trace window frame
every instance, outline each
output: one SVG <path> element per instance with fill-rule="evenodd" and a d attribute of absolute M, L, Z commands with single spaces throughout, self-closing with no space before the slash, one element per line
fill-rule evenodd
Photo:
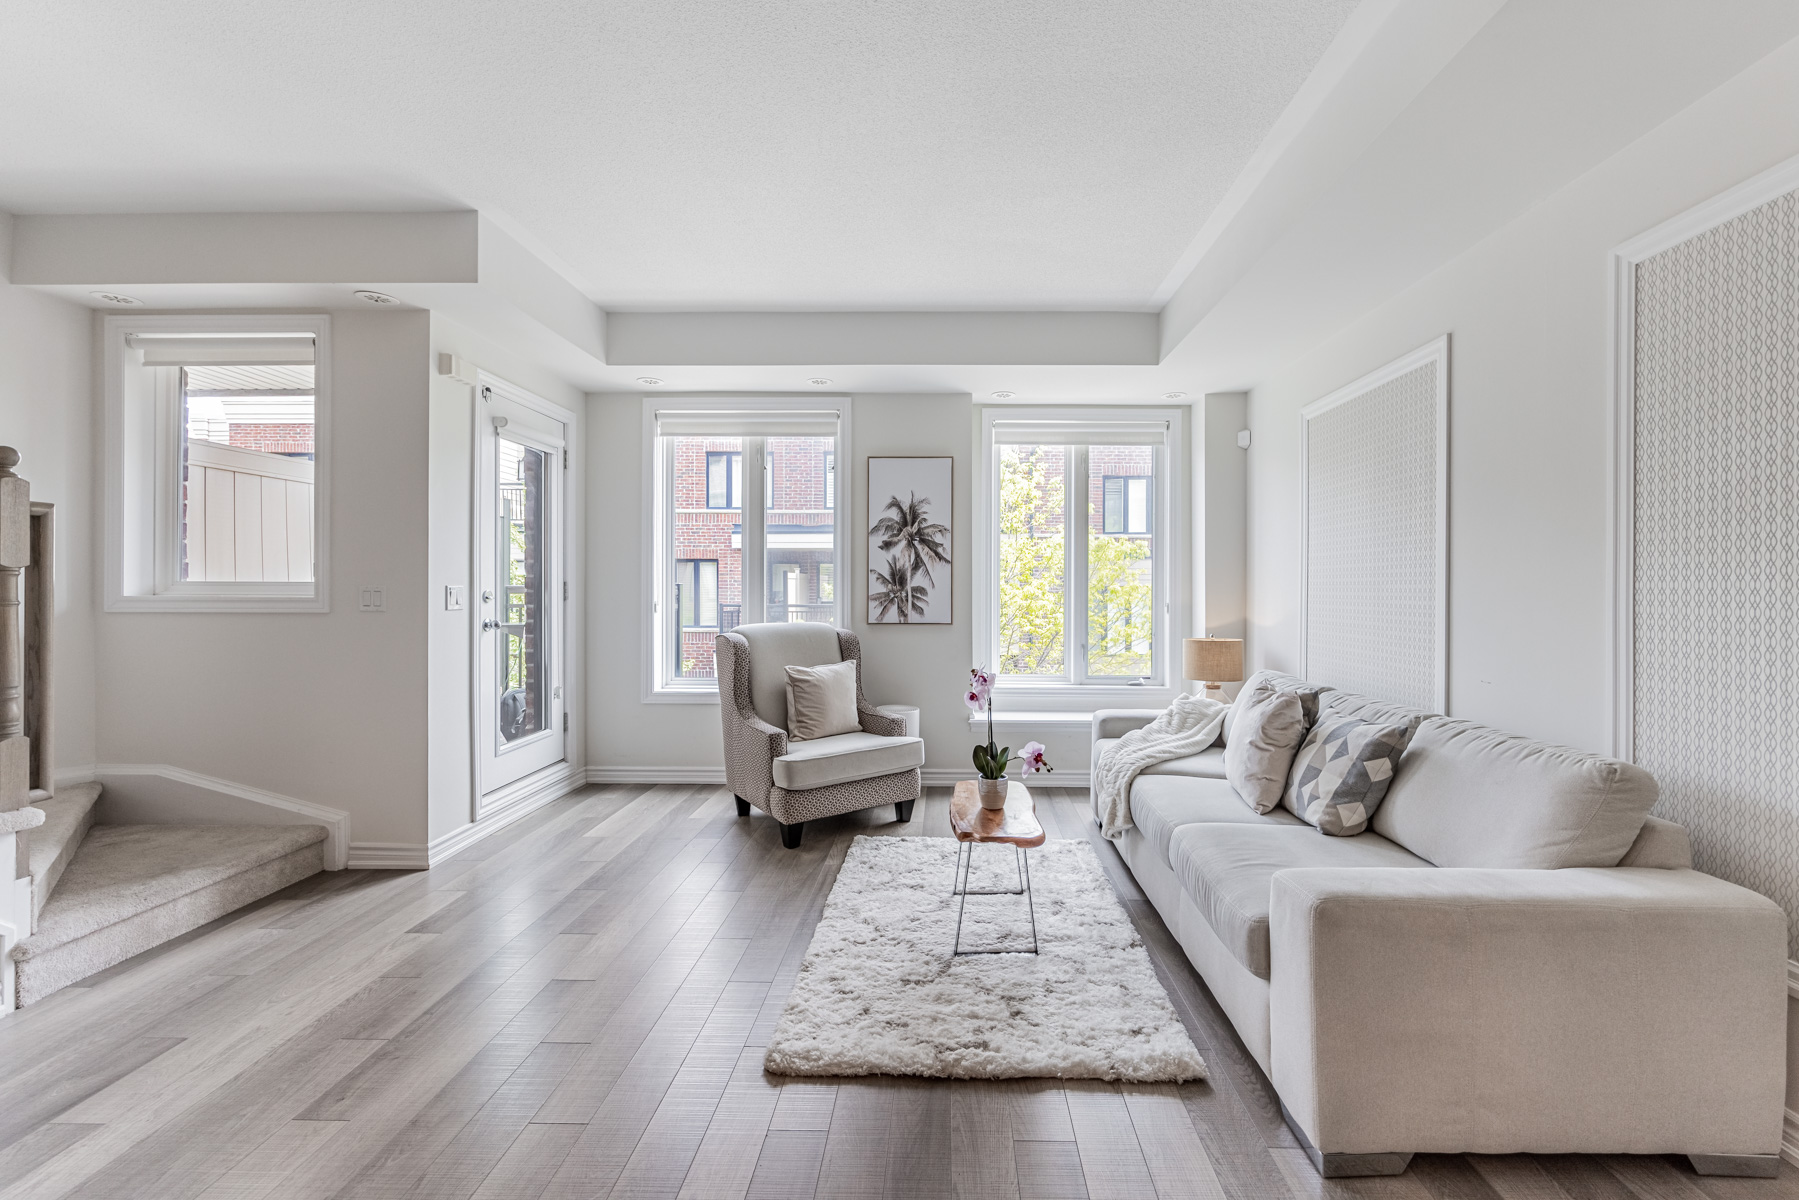
<path fill-rule="evenodd" d="M 331 417 L 332 367 L 329 314 L 296 314 L 124 315 L 103 317 L 104 457 L 105 611 L 220 612 L 330 612 Z M 179 499 L 180 386 L 159 385 L 162 378 L 127 373 L 131 334 L 245 335 L 311 333 L 314 348 L 313 578 L 306 582 L 238 582 L 177 580 L 171 564 L 180 562 Z"/>
<path fill-rule="evenodd" d="M 725 511 L 740 510 L 742 494 L 743 455 L 741 451 L 706 451 L 707 501 L 705 506 L 708 511 Z M 712 465 L 715 459 L 723 459 L 725 463 L 725 503 L 718 505 L 712 504 Z"/>
<path fill-rule="evenodd" d="M 715 558 L 707 559 L 679 559 L 675 560 L 676 588 L 681 585 L 682 565 L 691 566 L 694 582 L 694 620 L 691 624 L 681 620 L 678 613 L 677 622 L 681 631 L 718 629 L 720 603 L 718 597 L 718 580 L 719 560 Z M 701 599 L 703 592 L 701 585 L 703 572 L 700 568 L 709 564 L 712 569 L 713 596 L 712 603 L 712 620 L 708 622 L 701 619 L 704 614 Z"/>
<path fill-rule="evenodd" d="M 1070 447 L 1071 470 L 1066 486 L 1070 501 L 1064 504 L 1066 578 L 1080 580 L 1078 596 L 1072 587 L 1064 593 L 1064 671 L 1058 676 L 997 676 L 993 697 L 995 712 L 1040 710 L 1082 712 L 1110 706 L 1153 707 L 1168 704 L 1181 689 L 1179 646 L 1191 627 L 1188 578 L 1190 557 L 1183 518 L 1192 490 L 1186 473 L 1188 408 L 1181 406 L 1152 408 L 979 405 L 980 448 L 977 463 L 974 601 L 974 657 L 978 662 L 997 665 L 999 650 L 999 456 L 996 421 L 1040 421 L 1091 427 L 1088 442 Z M 1086 631 L 1087 539 L 1072 535 L 1086 526 L 1087 447 L 1107 444 L 1108 429 L 1117 437 L 1118 426 L 1167 423 L 1164 444 L 1155 448 L 1155 471 L 1149 493 L 1150 534 L 1156 548 L 1151 573 L 1155 608 L 1152 621 L 1153 671 L 1147 682 L 1127 682 L 1124 677 L 1087 675 Z M 1080 644 L 1068 634 L 1080 630 Z M 1104 491 L 1101 484 L 1102 530 Z"/>
<path fill-rule="evenodd" d="M 1101 475 L 1102 533 L 1109 536 L 1155 536 L 1154 521 L 1154 481 L 1152 477 L 1133 475 Z M 1144 502 L 1146 510 L 1143 529 L 1139 531 L 1129 529 L 1130 519 L 1130 484 L 1134 482 L 1142 482 L 1146 484 Z M 1107 486 L 1115 481 L 1120 484 L 1121 520 L 1122 527 L 1117 529 L 1108 528 L 1109 516 L 1104 508 L 1108 501 Z"/>
<path fill-rule="evenodd" d="M 838 457 L 852 442 L 851 401 L 849 395 L 743 395 L 671 394 L 642 397 L 641 458 L 647 521 L 651 536 L 643 539 L 642 576 L 645 591 L 639 619 L 647 624 L 642 641 L 641 698 L 644 703 L 716 704 L 719 698 L 716 680 L 682 679 L 668 668 L 678 647 L 670 636 L 664 606 L 673 601 L 675 496 L 672 442 L 658 446 L 657 410 L 716 413 L 728 420 L 737 413 L 828 413 L 836 417 L 835 445 L 828 453 Z M 765 436 L 718 434 L 742 439 L 743 471 L 746 477 L 760 470 L 764 483 L 759 489 L 747 483 L 740 484 L 740 547 L 742 555 L 744 621 L 759 620 L 766 611 L 767 570 L 766 526 L 772 480 L 765 451 L 766 437 L 790 436 L 773 429 Z M 853 544 L 846 514 L 833 507 L 833 565 L 849 563 Z M 850 613 L 844 589 L 835 589 L 833 628 L 850 629 Z"/>

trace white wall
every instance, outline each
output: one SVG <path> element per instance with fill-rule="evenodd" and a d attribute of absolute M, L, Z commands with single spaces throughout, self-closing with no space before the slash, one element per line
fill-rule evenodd
<path fill-rule="evenodd" d="M 654 514 L 647 504 L 641 466 L 642 407 L 637 393 L 592 395 L 588 401 L 589 543 L 588 760 L 594 767 L 627 767 L 722 769 L 720 716 L 715 704 L 645 704 L 641 698 L 641 652 L 647 632 L 643 618 L 642 542 Z M 970 395 L 876 395 L 852 396 L 852 471 L 840 472 L 840 514 L 860 530 L 867 529 L 866 460 L 869 454 L 954 456 L 955 554 L 952 625 L 870 627 L 866 622 L 866 537 L 850 537 L 854 559 L 843 576 L 851 585 L 851 628 L 862 638 L 866 692 L 871 703 L 907 703 L 919 705 L 929 768 L 968 769 L 973 741 L 959 697 L 971 662 L 971 567 L 966 557 L 972 544 L 973 409 Z"/>
<path fill-rule="evenodd" d="M 15 447 L 23 457 L 16 471 L 30 482 L 32 498 L 56 505 L 56 660 L 54 666 L 56 767 L 67 773 L 83 774 L 95 760 L 95 610 L 94 473 L 96 460 L 92 317 L 89 309 L 4 282 L 4 263 L 0 263 L 0 443 Z"/>
<path fill-rule="evenodd" d="M 582 560 L 584 549 L 583 465 L 584 396 L 561 379 L 436 313 L 430 323 L 431 354 L 429 451 L 427 653 L 429 837 L 433 842 L 470 823 L 474 796 L 470 718 L 471 626 L 480 619 L 471 540 L 475 391 L 471 385 L 435 372 L 436 354 L 447 353 L 461 357 L 471 373 L 477 367 L 577 413 L 570 432 L 571 466 L 567 483 L 573 557 L 568 569 L 571 584 L 568 662 L 565 696 L 570 719 L 569 761 L 585 766 L 585 667 Z M 465 588 L 465 609 L 446 611 L 443 590 L 451 583 Z"/>
<path fill-rule="evenodd" d="M 333 315 L 331 612 L 312 614 L 101 613 L 95 619 L 98 677 L 96 758 L 103 764 L 163 764 L 349 812 L 355 842 L 422 844 L 426 841 L 427 715 L 423 694 L 427 677 L 427 421 L 430 324 L 427 312 L 346 310 Z M 383 587 L 387 611 L 367 614 L 357 610 L 360 587 Z M 108 787 L 129 803 L 132 783 L 121 777 Z"/>
<path fill-rule="evenodd" d="M 1447 331 L 1451 335 L 1449 711 L 1456 715 L 1595 751 L 1609 751 L 1608 563 L 1609 253 L 1615 245 L 1799 151 L 1799 46 L 1789 45 L 1602 164 L 1416 286 L 1256 385 L 1250 407 L 1251 662 L 1297 669 L 1298 443 L 1299 407 Z"/>

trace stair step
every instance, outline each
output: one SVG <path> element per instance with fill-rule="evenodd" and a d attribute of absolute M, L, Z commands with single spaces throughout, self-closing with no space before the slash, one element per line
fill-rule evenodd
<path fill-rule="evenodd" d="M 35 933 L 12 950 L 19 1005 L 26 1005 L 322 870 L 324 826 L 275 826 L 94 825 L 79 846 L 40 913 Z"/>
<path fill-rule="evenodd" d="M 45 811 L 45 823 L 31 833 L 29 843 L 29 871 L 33 879 L 33 917 L 37 917 L 94 821 L 102 786 L 98 782 L 66 786 L 54 796 L 34 800 L 33 805 Z"/>

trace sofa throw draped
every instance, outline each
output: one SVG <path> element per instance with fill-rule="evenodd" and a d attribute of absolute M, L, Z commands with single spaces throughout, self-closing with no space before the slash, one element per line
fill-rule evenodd
<path fill-rule="evenodd" d="M 1224 703 L 1182 693 L 1149 725 L 1127 732 L 1093 764 L 1092 783 L 1093 805 L 1103 833 L 1108 839 L 1119 840 L 1132 826 L 1129 808 L 1129 790 L 1136 776 L 1147 768 L 1161 762 L 1196 754 L 1212 745 L 1219 736 L 1228 707 Z"/>

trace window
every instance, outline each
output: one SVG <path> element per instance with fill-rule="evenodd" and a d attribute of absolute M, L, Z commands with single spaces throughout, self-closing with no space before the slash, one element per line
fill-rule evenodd
<path fill-rule="evenodd" d="M 1149 534 L 1150 530 L 1150 478 L 1146 476 L 1105 476 L 1102 485 L 1104 510 L 1103 533 L 1117 535 Z"/>
<path fill-rule="evenodd" d="M 824 456 L 823 507 L 827 509 L 833 509 L 835 497 L 835 453 L 828 453 Z"/>
<path fill-rule="evenodd" d="M 842 618 L 834 578 L 844 535 L 827 500 L 833 498 L 832 473 L 841 422 L 835 401 L 826 408 L 811 397 L 780 413 L 745 407 L 687 411 L 659 410 L 646 399 L 646 445 L 657 514 L 650 572 L 655 586 L 649 605 L 653 629 L 645 667 L 647 700 L 707 699 L 716 696 L 715 637 L 742 623 L 770 621 L 840 623 Z"/>
<path fill-rule="evenodd" d="M 327 507 L 328 317 L 298 317 L 117 317 L 105 322 L 108 436 L 114 466 L 107 478 L 106 520 L 109 527 L 107 609 L 322 611 L 329 607 L 325 584 Z"/>
<path fill-rule="evenodd" d="M 1180 410 L 1052 410 L 1044 413 L 992 407 L 983 411 L 984 465 L 981 528 L 983 573 L 977 577 L 977 656 L 997 665 L 1001 708 L 1008 696 L 1037 703 L 1065 696 L 1070 707 L 1093 704 L 1091 688 L 1129 688 L 1146 703 L 1176 677 L 1170 649 L 1176 642 L 1171 551 L 1179 532 L 1158 530 L 1154 513 L 1165 506 L 1177 479 Z"/>
<path fill-rule="evenodd" d="M 706 507 L 717 509 L 735 509 L 741 507 L 742 454 L 738 452 L 709 451 L 706 455 Z"/>
<path fill-rule="evenodd" d="M 676 561 L 676 591 L 681 628 L 718 628 L 719 604 L 718 590 L 719 564 L 717 560 L 699 560 L 688 559 Z"/>

